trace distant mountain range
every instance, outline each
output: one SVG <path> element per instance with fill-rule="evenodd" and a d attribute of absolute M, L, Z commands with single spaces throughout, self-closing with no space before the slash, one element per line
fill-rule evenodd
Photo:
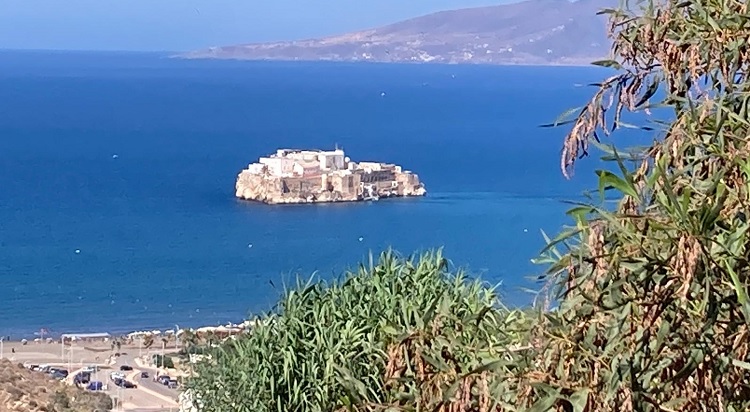
<path fill-rule="evenodd" d="M 607 57 L 610 43 L 606 36 L 606 18 L 595 14 L 615 1 L 605 0 L 527 0 L 518 3 L 438 12 L 373 29 L 315 39 L 216 47 L 190 52 L 176 56 L 181 58 L 267 60 L 400 62 L 487 64 L 579 65 Z"/>

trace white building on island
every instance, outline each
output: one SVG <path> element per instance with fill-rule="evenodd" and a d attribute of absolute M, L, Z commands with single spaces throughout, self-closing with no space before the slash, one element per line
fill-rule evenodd
<path fill-rule="evenodd" d="M 327 172 L 330 171 L 347 170 L 348 160 L 343 150 L 337 148 L 330 151 L 310 150 L 278 149 L 276 153 L 265 157 L 261 157 L 257 163 L 249 165 L 248 170 L 255 174 L 261 174 L 266 170 L 269 175 L 278 177 L 301 176 L 311 174 L 317 174 L 323 171 Z"/>
<path fill-rule="evenodd" d="M 293 159 L 286 157 L 280 157 L 271 155 L 273 156 L 267 157 L 262 157 L 259 159 L 259 163 L 266 166 L 270 174 L 274 176 L 282 176 L 291 175 L 294 171 L 294 165 L 295 163 Z"/>
<path fill-rule="evenodd" d="M 332 151 L 323 151 L 318 154 L 318 158 L 320 165 L 321 170 L 342 170 L 346 169 L 346 160 L 344 151 L 341 149 L 337 149 Z"/>

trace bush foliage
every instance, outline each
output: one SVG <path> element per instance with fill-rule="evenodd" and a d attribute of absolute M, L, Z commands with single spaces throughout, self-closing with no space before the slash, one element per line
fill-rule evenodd
<path fill-rule="evenodd" d="M 287 293 L 280 304 L 279 315 L 266 318 L 245 337 L 225 343 L 221 349 L 213 353 L 212 359 L 199 365 L 189 385 L 205 411 L 331 411 L 350 407 L 358 409 L 379 409 L 384 405 L 431 404 L 437 391 L 519 341 L 520 314 L 500 308 L 493 290 L 476 281 L 470 281 L 461 273 L 450 274 L 447 270 L 447 261 L 438 253 L 403 260 L 390 251 L 382 255 L 376 265 L 364 266 L 329 285 L 318 283 L 300 285 Z"/>
<path fill-rule="evenodd" d="M 544 301 L 556 301 L 556 309 L 524 312 L 505 310 L 490 290 L 464 276 L 447 274 L 444 259 L 439 254 L 404 261 L 386 253 L 377 265 L 352 273 L 339 283 L 304 285 L 286 295 L 278 313 L 246 337 L 224 345 L 211 361 L 202 364 L 190 385 L 206 411 L 271 411 L 402 410 L 447 412 L 468 411 L 750 411 L 748 262 L 750 198 L 750 144 L 748 133 L 750 18 L 745 0 L 661 0 L 625 2 L 621 7 L 602 11 L 609 18 L 613 48 L 612 59 L 595 63 L 617 71 L 598 85 L 590 102 L 556 124 L 569 124 L 561 165 L 566 177 L 579 157 L 586 155 L 592 142 L 600 146 L 619 172 L 599 171 L 599 190 L 620 196 L 616 208 L 604 207 L 602 202 L 578 205 L 569 212 L 574 224 L 550 242 L 539 262 L 548 266 Z M 672 121 L 656 123 L 654 143 L 644 152 L 623 154 L 599 141 L 619 129 L 635 127 L 622 122 L 622 112 L 648 112 L 657 107 L 670 111 Z"/>

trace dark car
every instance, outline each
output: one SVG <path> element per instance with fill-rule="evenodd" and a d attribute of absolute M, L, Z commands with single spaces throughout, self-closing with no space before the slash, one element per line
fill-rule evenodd
<path fill-rule="evenodd" d="M 65 379 L 68 375 L 68 371 L 63 369 L 56 369 L 55 371 L 51 373 L 51 375 L 53 378 L 60 379 Z"/>
<path fill-rule="evenodd" d="M 178 386 L 178 381 L 174 379 L 169 379 L 165 384 L 168 388 L 172 389 L 176 389 Z"/>
<path fill-rule="evenodd" d="M 134 369 L 131 366 L 127 365 L 121 365 L 120 367 L 120 371 L 131 371 Z"/>
<path fill-rule="evenodd" d="M 74 379 L 74 383 L 77 384 L 87 384 L 90 382 L 91 378 L 91 374 L 87 372 L 81 372 L 76 375 Z"/>
<path fill-rule="evenodd" d="M 99 381 L 94 381 L 89 383 L 86 389 L 94 391 L 99 391 L 103 389 L 103 383 Z"/>
<path fill-rule="evenodd" d="M 142 379 L 148 379 L 149 377 L 149 373 L 147 372 L 141 372 L 141 375 L 140 375 Z"/>
<path fill-rule="evenodd" d="M 167 384 L 170 379 L 170 377 L 165 375 L 161 375 L 163 376 L 159 376 L 154 379 L 155 381 L 160 383 L 164 385 L 168 385 Z"/>
<path fill-rule="evenodd" d="M 132 382 L 127 380 L 123 380 L 121 384 L 121 386 L 127 389 L 136 388 L 137 388 L 137 385 Z"/>

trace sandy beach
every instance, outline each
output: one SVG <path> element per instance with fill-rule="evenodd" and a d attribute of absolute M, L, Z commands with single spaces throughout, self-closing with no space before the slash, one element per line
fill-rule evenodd
<path fill-rule="evenodd" d="M 75 342 L 71 345 L 66 342 L 63 360 L 63 349 L 58 339 L 51 342 L 39 342 L 29 341 L 25 344 L 20 341 L 7 341 L 3 342 L 2 358 L 21 363 L 31 362 L 36 364 L 43 363 L 48 363 L 82 365 L 103 363 L 113 353 L 110 341 Z M 162 344 L 155 345 L 150 348 L 144 348 L 136 342 L 121 345 L 119 352 L 124 352 L 135 356 L 153 354 L 162 353 Z M 172 353 L 177 351 L 176 341 L 170 340 L 165 347 L 166 352 Z"/>

